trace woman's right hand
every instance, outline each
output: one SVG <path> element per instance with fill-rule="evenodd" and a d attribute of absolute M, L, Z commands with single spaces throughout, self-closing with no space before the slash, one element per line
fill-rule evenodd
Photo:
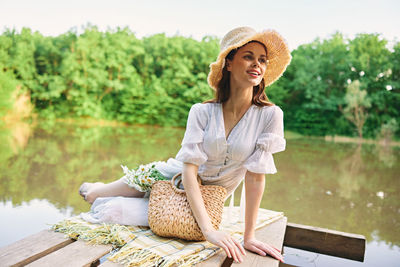
<path fill-rule="evenodd" d="M 242 245 L 228 234 L 224 232 L 216 230 L 212 227 L 211 221 L 204 204 L 199 185 L 197 179 L 198 170 L 198 166 L 194 164 L 190 163 L 184 163 L 182 174 L 182 182 L 185 189 L 187 198 L 192 211 L 194 216 L 196 220 L 207 241 L 215 245 L 224 249 L 226 253 L 229 258 L 233 258 L 237 262 L 242 262 L 242 255 L 246 254 L 244 249 Z"/>
<path fill-rule="evenodd" d="M 210 230 L 203 233 L 207 241 L 222 248 L 225 252 L 228 257 L 234 259 L 234 261 L 238 262 L 242 262 L 243 258 L 242 259 L 242 255 L 246 255 L 245 249 L 243 247 L 240 243 L 239 241 L 232 237 L 228 234 L 222 231 L 214 230 Z"/>

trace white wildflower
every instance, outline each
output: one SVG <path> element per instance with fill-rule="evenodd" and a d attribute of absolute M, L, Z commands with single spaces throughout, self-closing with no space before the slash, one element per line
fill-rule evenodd
<path fill-rule="evenodd" d="M 155 168 L 161 162 L 153 162 L 145 165 L 141 165 L 135 169 L 130 170 L 125 166 L 121 165 L 122 168 L 129 185 L 133 187 L 139 191 L 144 192 L 150 191 L 152 186 L 157 180 L 163 180 L 167 179 Z"/>

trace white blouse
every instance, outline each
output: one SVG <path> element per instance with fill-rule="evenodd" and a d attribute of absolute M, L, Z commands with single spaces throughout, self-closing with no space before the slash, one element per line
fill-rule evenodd
<path fill-rule="evenodd" d="M 274 162 L 272 154 L 285 150 L 286 142 L 283 135 L 283 111 L 277 106 L 268 106 L 260 107 L 253 105 L 249 108 L 240 120 L 231 131 L 227 139 L 225 137 L 225 133 L 222 103 L 209 103 L 203 104 L 199 103 L 192 106 L 188 117 L 186 131 L 182 142 L 182 146 L 176 156 L 177 160 L 183 163 L 190 163 L 198 165 L 199 169 L 198 173 L 204 184 L 214 184 L 224 186 L 230 195 L 243 179 L 247 170 L 256 173 L 272 174 L 277 172 Z"/>

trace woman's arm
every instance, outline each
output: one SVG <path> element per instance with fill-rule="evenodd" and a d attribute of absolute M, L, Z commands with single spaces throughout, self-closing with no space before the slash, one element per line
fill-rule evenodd
<path fill-rule="evenodd" d="M 183 184 L 188 200 L 190 206 L 198 224 L 202 232 L 204 233 L 214 229 L 211 222 L 206 210 L 199 186 L 198 185 L 197 178 L 198 166 L 194 164 L 186 163 L 184 165 L 182 176 L 183 176 L 182 180 Z"/>
<path fill-rule="evenodd" d="M 260 174 L 247 171 L 245 179 L 246 202 L 245 211 L 245 222 L 244 243 L 244 247 L 249 250 L 258 253 L 259 255 L 266 256 L 267 253 L 277 259 L 283 262 L 283 257 L 280 252 L 280 250 L 272 246 L 259 241 L 255 237 L 255 229 L 258 212 L 265 186 L 265 174 Z"/>
<path fill-rule="evenodd" d="M 182 181 L 187 197 L 190 206 L 198 224 L 207 241 L 208 241 L 224 249 L 228 257 L 232 258 L 237 262 L 242 262 L 242 258 L 240 254 L 245 255 L 245 251 L 241 244 L 235 239 L 226 233 L 221 231 L 215 230 L 213 226 L 206 210 L 199 186 L 197 180 L 198 166 L 194 164 L 188 163 L 184 163 L 182 175 Z"/>

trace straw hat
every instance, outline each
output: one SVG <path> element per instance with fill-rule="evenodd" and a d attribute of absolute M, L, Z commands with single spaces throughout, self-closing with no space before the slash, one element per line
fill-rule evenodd
<path fill-rule="evenodd" d="M 258 41 L 264 44 L 267 49 L 267 56 L 268 62 L 264 77 L 265 85 L 267 87 L 277 80 L 283 73 L 285 71 L 291 60 L 291 55 L 287 44 L 284 38 L 280 34 L 273 30 L 266 30 L 261 32 L 257 32 L 253 29 L 249 27 L 240 27 L 232 30 L 223 37 L 220 47 L 220 52 L 217 58 L 217 61 L 210 64 L 210 71 L 208 75 L 208 84 L 215 90 L 217 90 L 218 84 L 222 77 L 222 71 L 225 65 L 225 58 L 231 50 L 241 47 L 251 41 Z"/>

